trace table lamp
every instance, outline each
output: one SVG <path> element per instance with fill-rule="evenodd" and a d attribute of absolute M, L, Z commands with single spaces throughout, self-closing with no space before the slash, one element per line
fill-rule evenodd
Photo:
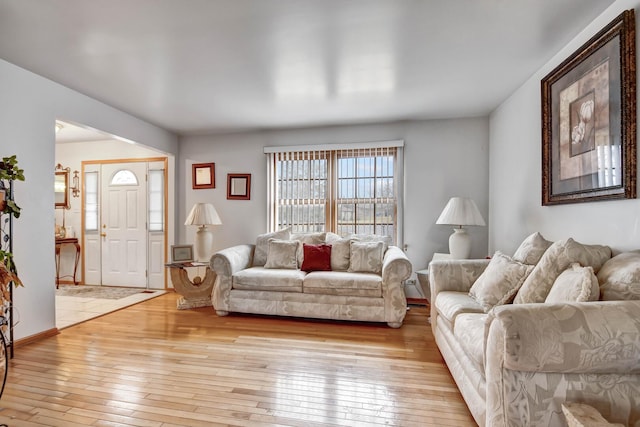
<path fill-rule="evenodd" d="M 454 232 L 449 239 L 449 249 L 452 259 L 465 259 L 469 258 L 471 247 L 471 238 L 467 233 L 463 226 L 485 226 L 484 220 L 473 200 L 469 198 L 456 197 L 452 197 L 447 204 L 435 224 L 446 225 L 455 225 Z"/>
<path fill-rule="evenodd" d="M 195 240 L 195 253 L 197 261 L 208 262 L 212 254 L 213 240 L 213 232 L 207 228 L 207 225 L 218 225 L 222 224 L 218 214 L 213 205 L 209 203 L 196 203 L 191 210 L 184 225 L 198 225 L 199 227 L 196 233 Z"/>

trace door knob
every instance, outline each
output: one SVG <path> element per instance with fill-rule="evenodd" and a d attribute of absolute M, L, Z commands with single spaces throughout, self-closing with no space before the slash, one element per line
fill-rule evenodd
<path fill-rule="evenodd" d="M 103 232 L 99 234 L 103 237 L 106 237 L 106 233 L 104 232 Z"/>

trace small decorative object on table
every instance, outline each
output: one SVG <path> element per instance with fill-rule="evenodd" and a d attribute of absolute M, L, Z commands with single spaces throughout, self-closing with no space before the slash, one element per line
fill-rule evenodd
<path fill-rule="evenodd" d="M 176 292 L 181 295 L 177 302 L 177 309 L 186 309 L 212 306 L 211 296 L 216 277 L 215 273 L 209 269 L 208 263 L 202 262 L 175 262 L 164 265 L 170 269 L 170 275 L 172 283 Z M 197 275 L 191 281 L 186 268 L 203 267 L 206 269 L 204 279 Z"/>

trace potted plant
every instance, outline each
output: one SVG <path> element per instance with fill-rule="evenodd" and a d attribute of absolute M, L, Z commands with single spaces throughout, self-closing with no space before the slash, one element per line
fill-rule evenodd
<path fill-rule="evenodd" d="M 18 167 L 18 163 L 16 155 L 8 157 L 3 157 L 0 162 L 0 199 L 0 216 L 7 215 L 19 218 L 21 209 L 15 202 L 9 190 L 13 181 L 24 181 L 24 170 Z M 21 286 L 22 282 L 18 279 L 16 267 L 13 258 L 13 254 L 5 244 L 11 238 L 2 227 L 9 221 L 9 218 L 0 221 L 0 264 L 12 275 L 3 274 L 0 270 L 0 284 L 4 284 L 5 280 L 14 281 L 16 286 Z M 3 293 L 7 285 L 3 285 L 2 288 Z"/>

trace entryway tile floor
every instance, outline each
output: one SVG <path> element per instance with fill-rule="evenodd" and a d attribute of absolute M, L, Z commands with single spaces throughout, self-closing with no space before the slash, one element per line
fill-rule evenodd
<path fill-rule="evenodd" d="M 118 299 L 104 299 L 66 296 L 56 296 L 56 328 L 62 329 L 85 321 L 141 302 L 164 294 L 167 291 L 161 290 L 150 290 L 145 292 L 141 292 Z"/>

